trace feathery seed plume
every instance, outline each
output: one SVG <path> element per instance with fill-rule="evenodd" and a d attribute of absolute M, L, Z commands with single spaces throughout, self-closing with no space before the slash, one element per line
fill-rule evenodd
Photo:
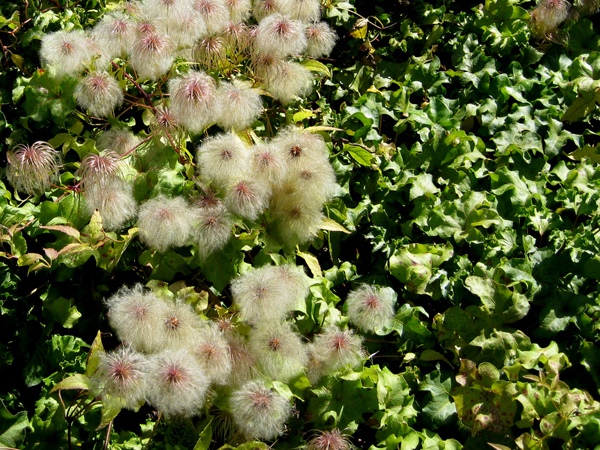
<path fill-rule="evenodd" d="M 218 94 L 220 98 L 219 102 L 222 106 L 217 124 L 225 129 L 243 130 L 251 126 L 257 120 L 263 109 L 263 104 L 258 90 L 253 88 L 250 83 L 235 78 L 231 83 L 227 82 L 223 82 L 219 83 Z"/>
<path fill-rule="evenodd" d="M 206 140 L 198 147 L 197 156 L 197 160 L 201 175 L 203 179 L 213 181 L 224 187 L 228 185 L 241 176 L 246 172 L 250 155 L 250 150 L 235 133 L 229 132 L 217 135 Z"/>
<path fill-rule="evenodd" d="M 97 393 L 105 402 L 114 404 L 129 409 L 136 409 L 143 403 L 146 389 L 146 377 L 145 373 L 146 359 L 143 355 L 126 346 L 122 346 L 115 351 L 101 354 L 98 368 L 91 378 L 93 386 L 92 391 Z"/>
<path fill-rule="evenodd" d="M 91 72 L 78 82 L 74 95 L 79 105 L 88 112 L 89 115 L 97 117 L 106 117 L 112 114 L 115 108 L 121 105 L 123 101 L 123 93 L 116 80 L 107 72 Z"/>
<path fill-rule="evenodd" d="M 148 389 L 147 398 L 149 402 L 168 417 L 192 417 L 200 414 L 210 383 L 201 366 L 191 354 L 185 350 L 176 351 L 166 351 L 152 356 L 149 360 L 147 372 L 148 382 Z"/>
<path fill-rule="evenodd" d="M 156 351 L 163 345 L 155 330 L 160 328 L 162 312 L 165 306 L 163 301 L 158 298 L 153 292 L 145 288 L 140 283 L 131 287 L 124 286 L 106 301 L 109 311 L 108 316 L 110 325 L 116 332 L 119 338 L 124 341 L 136 350 L 142 352 L 151 353 Z"/>
<path fill-rule="evenodd" d="M 259 323 L 263 321 L 279 321 L 284 319 L 286 315 L 298 305 L 299 297 L 290 294 L 290 286 L 294 286 L 296 280 L 288 279 L 281 277 L 281 271 L 275 266 L 267 265 L 262 267 L 252 269 L 232 281 L 231 288 L 234 300 L 238 306 L 244 320 L 250 323 Z"/>
<path fill-rule="evenodd" d="M 262 382 L 257 381 L 253 381 L 248 383 L 238 390 L 233 392 L 230 400 L 231 410 L 235 423 L 240 431 L 249 438 L 271 440 L 283 433 L 283 429 L 286 421 L 291 413 L 291 406 L 289 400 L 272 390 L 267 388 Z"/>
<path fill-rule="evenodd" d="M 282 14 L 285 14 L 296 20 L 306 23 L 312 23 L 320 20 L 321 16 L 321 4 L 320 0 L 280 0 L 280 4 L 279 8 Z"/>
<path fill-rule="evenodd" d="M 266 89 L 273 97 L 284 105 L 288 104 L 297 98 L 305 96 L 311 92 L 313 83 L 313 76 L 311 72 L 300 63 L 285 61 L 281 61 L 273 72 L 266 73 L 263 82 Z"/>
<path fill-rule="evenodd" d="M 268 16 L 276 13 L 280 12 L 280 4 L 281 0 L 256 0 L 254 3 L 253 13 L 252 13 L 257 22 L 261 21 Z"/>
<path fill-rule="evenodd" d="M 155 198 L 148 201 L 140 207 L 138 224 L 140 240 L 152 248 L 162 253 L 172 247 L 179 247 L 184 245 L 190 240 L 194 227 L 195 219 L 195 215 L 193 210 L 183 198 L 177 197 L 170 199 L 162 195 L 160 195 Z"/>
<path fill-rule="evenodd" d="M 199 245 L 199 251 L 202 259 L 213 253 L 223 248 L 229 241 L 231 237 L 234 223 L 233 219 L 224 204 L 220 203 L 217 206 L 200 208 L 197 211 L 197 222 L 198 226 L 197 230 L 196 239 Z"/>
<path fill-rule="evenodd" d="M 58 175 L 60 162 L 60 155 L 51 145 L 43 141 L 38 141 L 31 145 L 19 144 L 11 151 L 7 153 L 7 176 L 8 180 L 17 191 L 32 195 L 44 192 L 58 179 Z"/>
<path fill-rule="evenodd" d="M 217 34 L 222 32 L 230 21 L 230 11 L 225 0 L 192 0 L 192 8 L 199 13 L 205 22 L 208 34 Z"/>
<path fill-rule="evenodd" d="M 329 431 L 318 431 L 315 436 L 308 441 L 306 448 L 306 450 L 350 450 L 354 448 L 350 441 L 349 437 L 343 434 L 337 427 Z"/>
<path fill-rule="evenodd" d="M 232 361 L 229 344 L 223 333 L 220 332 L 216 324 L 212 322 L 209 325 L 203 328 L 197 338 L 191 342 L 191 350 L 193 354 L 201 364 L 208 378 L 213 382 L 217 384 L 226 384 L 232 370 Z"/>
<path fill-rule="evenodd" d="M 391 324 L 394 317 L 394 306 L 396 298 L 395 292 L 390 288 L 378 288 L 374 286 L 364 284 L 349 293 L 346 300 L 348 319 L 360 328 L 372 332 L 376 331 Z"/>
<path fill-rule="evenodd" d="M 129 51 L 133 43 L 135 36 L 135 27 L 129 16 L 124 13 L 117 11 L 113 11 L 105 15 L 96 25 L 91 32 L 91 36 L 98 45 L 106 51 L 109 58 L 124 57 Z"/>
<path fill-rule="evenodd" d="M 244 218 L 251 220 L 256 220 L 265 210 L 268 206 L 271 189 L 268 180 L 260 180 L 248 177 L 242 176 L 232 181 L 227 190 L 225 196 L 225 204 L 230 211 Z"/>
<path fill-rule="evenodd" d="M 85 187 L 88 214 L 93 214 L 95 210 L 98 210 L 102 219 L 103 228 L 108 231 L 112 231 L 120 229 L 129 220 L 135 218 L 137 211 L 137 203 L 133 195 L 133 190 L 131 185 L 118 177 L 114 177 L 105 180 L 90 184 Z"/>
<path fill-rule="evenodd" d="M 102 133 L 98 138 L 96 142 L 97 148 L 101 150 L 108 150 L 113 151 L 119 155 L 121 155 L 129 151 L 140 144 L 141 140 L 137 137 L 126 127 L 113 127 Z"/>
<path fill-rule="evenodd" d="M 66 76 L 78 76 L 80 73 L 90 61 L 92 56 L 88 39 L 84 32 L 80 30 L 67 31 L 62 30 L 47 34 L 42 38 L 40 55 L 43 65 L 51 67 L 55 72 L 56 79 L 60 79 Z"/>
<path fill-rule="evenodd" d="M 226 0 L 227 7 L 229 8 L 230 14 L 230 19 L 234 22 L 244 22 L 250 17 L 252 8 L 252 0 Z"/>
<path fill-rule="evenodd" d="M 308 360 L 307 350 L 299 335 L 293 331 L 290 325 L 286 322 L 276 323 L 261 324 L 250 332 L 249 339 L 249 350 L 255 356 L 256 360 L 264 375 L 274 380 L 286 381 L 300 374 L 304 369 Z"/>
<path fill-rule="evenodd" d="M 313 58 L 328 57 L 333 49 L 337 39 L 337 35 L 329 26 L 326 22 L 318 22 L 308 25 L 306 29 L 307 45 L 305 55 Z"/>
<path fill-rule="evenodd" d="M 341 330 L 336 326 L 330 326 L 325 329 L 323 333 L 316 336 L 312 345 L 313 358 L 320 359 L 324 362 L 325 373 L 330 374 L 348 365 L 355 366 L 359 364 L 366 356 L 362 346 L 361 338 L 354 334 L 353 330 Z"/>
<path fill-rule="evenodd" d="M 261 20 L 256 31 L 256 35 L 254 41 L 254 47 L 257 52 L 267 54 L 277 58 L 284 58 L 291 55 L 299 55 L 306 49 L 307 41 L 304 26 L 301 22 L 294 20 L 287 16 L 277 13 L 275 13 Z"/>
<path fill-rule="evenodd" d="M 156 31 L 151 31 L 144 33 L 140 33 L 135 40 L 131 52 L 130 59 L 131 65 L 141 80 L 145 79 L 156 80 L 167 72 L 170 68 L 174 60 L 173 47 L 170 37 L 163 33 Z"/>
<path fill-rule="evenodd" d="M 216 83 L 212 77 L 203 72 L 193 71 L 183 76 L 169 80 L 169 91 L 171 95 L 171 110 L 174 116 L 179 122 L 183 126 L 193 133 L 198 133 L 202 131 L 214 121 L 214 110 L 217 105 L 216 88 Z"/>

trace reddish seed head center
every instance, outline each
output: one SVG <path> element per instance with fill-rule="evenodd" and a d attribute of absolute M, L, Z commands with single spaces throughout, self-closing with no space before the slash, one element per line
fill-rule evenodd
<path fill-rule="evenodd" d="M 213 345 L 207 344 L 202 347 L 202 352 L 205 356 L 207 359 L 211 359 L 215 357 L 217 353 L 216 349 Z"/>
<path fill-rule="evenodd" d="M 239 197 L 241 197 L 249 199 L 253 198 L 254 196 L 248 185 L 244 182 L 241 182 L 236 185 L 235 190 L 235 194 Z"/>
<path fill-rule="evenodd" d="M 275 32 L 280 36 L 285 36 L 289 34 L 290 30 L 290 24 L 286 21 L 283 20 L 275 24 Z"/>
<path fill-rule="evenodd" d="M 70 55 L 74 50 L 75 48 L 73 44 L 69 42 L 64 42 L 61 46 L 62 53 L 66 55 Z"/>
<path fill-rule="evenodd" d="M 143 38 L 143 45 L 146 50 L 152 52 L 158 51 L 161 47 L 161 43 L 160 39 L 157 35 L 153 34 L 149 34 Z"/>
<path fill-rule="evenodd" d="M 301 218 L 302 216 L 302 212 L 300 208 L 292 208 L 289 213 L 290 217 L 293 219 L 297 220 Z"/>
<path fill-rule="evenodd" d="M 136 319 L 140 320 L 145 318 L 148 312 L 148 308 L 146 306 L 142 305 L 138 305 L 133 309 L 133 314 Z"/>
<path fill-rule="evenodd" d="M 268 289 L 267 288 L 263 286 L 259 286 L 256 290 L 256 292 L 258 299 L 261 299 L 265 297 L 268 291 Z"/>
<path fill-rule="evenodd" d="M 281 342 L 278 338 L 274 337 L 273 338 L 269 340 L 268 344 L 269 348 L 273 351 L 276 351 L 280 349 L 281 347 Z"/>
<path fill-rule="evenodd" d="M 172 317 L 167 318 L 165 322 L 165 324 L 169 329 L 174 330 L 178 328 L 180 324 L 180 319 L 174 316 L 170 316 Z"/>
<path fill-rule="evenodd" d="M 297 146 L 293 146 L 290 150 L 290 154 L 293 156 L 291 157 L 298 157 L 300 156 L 302 152 L 302 148 L 296 145 Z"/>
<path fill-rule="evenodd" d="M 270 405 L 270 396 L 263 393 L 256 393 L 254 394 L 253 395 L 252 402 L 255 408 L 263 410 L 267 409 Z"/>
<path fill-rule="evenodd" d="M 113 26 L 112 33 L 117 34 L 122 34 L 126 31 L 127 27 L 127 25 L 124 21 L 120 20 L 116 20 L 113 22 Z"/>
<path fill-rule="evenodd" d="M 171 385 L 178 384 L 184 381 L 185 377 L 184 371 L 179 367 L 175 366 L 169 366 L 164 373 L 166 382 Z"/>
<path fill-rule="evenodd" d="M 332 345 L 335 351 L 340 351 L 344 350 L 348 348 L 348 341 L 346 337 L 343 333 L 337 333 L 333 338 Z"/>
<path fill-rule="evenodd" d="M 379 305 L 379 300 L 376 296 L 372 295 L 369 295 L 365 300 L 365 304 L 367 308 L 372 309 L 378 309 Z"/>
<path fill-rule="evenodd" d="M 112 378 L 117 382 L 122 383 L 128 380 L 132 377 L 132 371 L 130 366 L 121 362 L 118 362 L 113 365 L 112 370 Z"/>

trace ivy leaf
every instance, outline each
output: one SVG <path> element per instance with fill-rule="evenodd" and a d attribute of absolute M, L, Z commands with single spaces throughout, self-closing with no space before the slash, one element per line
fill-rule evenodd
<path fill-rule="evenodd" d="M 450 393 L 452 386 L 452 380 L 450 376 L 444 374 L 438 370 L 434 370 L 426 375 L 424 379 L 419 386 L 419 390 L 428 392 L 422 403 L 422 411 L 426 425 L 434 430 L 450 422 L 457 413 L 455 404 L 451 399 Z"/>
<path fill-rule="evenodd" d="M 2 402 L 0 405 L 0 445 L 10 448 L 17 448 L 21 446 L 24 440 L 27 430 L 31 428 L 26 411 L 21 411 L 14 415 L 9 412 Z"/>

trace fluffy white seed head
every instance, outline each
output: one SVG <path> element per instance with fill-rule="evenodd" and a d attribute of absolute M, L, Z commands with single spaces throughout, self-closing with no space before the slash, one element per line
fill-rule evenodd
<path fill-rule="evenodd" d="M 280 7 L 281 0 L 257 0 L 254 2 L 253 15 L 257 22 L 261 21 L 268 16 L 272 15 L 272 14 L 281 12 Z"/>
<path fill-rule="evenodd" d="M 282 14 L 286 14 L 292 18 L 305 23 L 312 23 L 320 20 L 321 16 L 321 4 L 320 0 L 280 0 L 280 4 L 279 8 Z"/>
<path fill-rule="evenodd" d="M 204 141 L 202 145 L 198 147 L 197 156 L 197 160 L 201 175 L 204 180 L 215 182 L 221 186 L 227 186 L 246 172 L 248 166 L 251 151 L 235 133 L 230 132 L 217 135 Z"/>
<path fill-rule="evenodd" d="M 307 442 L 306 450 L 352 450 L 354 447 L 350 441 L 349 437 L 343 434 L 337 427 L 329 431 L 319 431 Z"/>
<path fill-rule="evenodd" d="M 310 242 L 315 238 L 322 224 L 324 217 L 322 210 L 322 203 L 312 199 L 290 195 L 283 191 L 279 191 L 272 198 L 270 211 L 273 219 L 271 231 L 275 234 L 281 243 L 290 246 L 294 246 L 299 243 Z"/>
<path fill-rule="evenodd" d="M 299 55 L 306 49 L 307 43 L 304 27 L 302 23 L 287 16 L 277 13 L 275 13 L 261 20 L 256 31 L 254 42 L 254 47 L 257 52 L 271 55 L 280 58 L 284 58 L 290 55 Z"/>
<path fill-rule="evenodd" d="M 275 57 L 269 54 L 260 52 L 252 51 L 251 54 L 251 65 L 255 78 L 265 82 L 265 80 L 270 80 L 274 79 L 288 69 L 288 61 L 283 58 Z"/>
<path fill-rule="evenodd" d="M 161 30 L 163 32 L 170 35 L 173 30 L 172 27 L 177 27 L 177 22 L 187 15 L 191 14 L 192 11 L 188 0 L 146 0 L 141 6 L 141 16 L 153 18 L 157 21 L 157 25 Z"/>
<path fill-rule="evenodd" d="M 231 412 L 238 430 L 249 438 L 271 440 L 283 433 L 284 425 L 291 412 L 291 405 L 289 400 L 265 386 L 263 382 L 253 381 L 246 384 L 240 389 L 233 392 L 230 400 Z"/>
<path fill-rule="evenodd" d="M 167 351 L 154 355 L 149 359 L 148 368 L 148 388 L 147 397 L 148 401 L 168 418 L 175 417 L 192 417 L 200 414 L 210 383 L 201 365 L 188 351 L 182 350 Z"/>
<path fill-rule="evenodd" d="M 201 319 L 191 306 L 187 303 L 179 301 L 175 302 L 167 301 L 161 313 L 160 320 L 160 327 L 156 327 L 156 333 L 161 336 L 162 349 L 167 350 L 186 348 L 199 337 L 202 327 Z"/>
<path fill-rule="evenodd" d="M 173 115 L 178 120 L 180 124 L 193 133 L 198 133 L 204 130 L 204 128 L 214 122 L 215 118 L 215 109 L 218 105 L 216 93 L 216 83 L 212 77 L 203 72 L 193 71 L 183 76 L 169 80 L 169 90 L 171 97 L 171 103 L 170 107 Z"/>
<path fill-rule="evenodd" d="M 192 7 L 202 18 L 205 22 L 208 34 L 217 34 L 223 31 L 231 19 L 230 16 L 230 11 L 225 0 L 192 0 Z"/>
<path fill-rule="evenodd" d="M 110 129 L 102 133 L 98 138 L 96 144 L 97 148 L 101 150 L 109 150 L 121 155 L 131 150 L 140 144 L 141 140 L 137 137 L 126 127 L 111 127 Z"/>
<path fill-rule="evenodd" d="M 271 193 L 271 188 L 268 180 L 262 180 L 251 178 L 247 176 L 242 176 L 231 182 L 226 191 L 225 196 L 225 203 L 229 211 L 242 217 L 251 220 L 256 220 L 265 211 L 268 206 Z"/>
<path fill-rule="evenodd" d="M 197 224 L 196 239 L 198 243 L 201 258 L 204 258 L 213 253 L 222 249 L 229 241 L 233 233 L 233 229 L 234 221 L 224 204 L 220 203 L 216 206 L 212 207 L 205 207 L 197 209 Z"/>
<path fill-rule="evenodd" d="M 135 40 L 131 51 L 130 58 L 131 65 L 136 72 L 139 78 L 143 80 L 147 79 L 156 80 L 167 72 L 170 68 L 174 60 L 173 45 L 170 37 L 163 33 L 156 31 L 155 32 L 139 33 Z"/>
<path fill-rule="evenodd" d="M 312 351 L 313 353 L 312 358 L 319 359 L 324 362 L 324 372 L 330 374 L 348 365 L 353 367 L 359 364 L 366 356 L 362 346 L 362 340 L 350 330 L 341 330 L 335 326 L 331 326 L 325 329 L 323 333 L 316 336 L 313 342 Z"/>
<path fill-rule="evenodd" d="M 129 16 L 123 12 L 113 11 L 105 15 L 96 25 L 92 30 L 91 35 L 94 40 L 100 47 L 104 49 L 109 58 L 122 57 L 127 55 L 135 37 L 135 25 Z"/>
<path fill-rule="evenodd" d="M 276 71 L 266 73 L 263 82 L 267 91 L 272 94 L 273 97 L 284 105 L 288 104 L 297 98 L 306 96 L 312 91 L 313 77 L 311 72 L 299 63 L 286 61 L 282 61 L 278 66 Z"/>
<path fill-rule="evenodd" d="M 329 26 L 326 22 L 318 22 L 308 25 L 306 28 L 307 44 L 305 55 L 313 58 L 328 57 L 333 49 L 337 40 L 337 35 Z"/>
<path fill-rule="evenodd" d="M 252 8 L 252 0 L 226 0 L 226 4 L 229 9 L 230 13 L 230 19 L 234 22 L 243 22 L 247 20 L 250 16 Z"/>
<path fill-rule="evenodd" d="M 253 149 L 251 163 L 251 173 L 254 173 L 258 177 L 269 180 L 273 190 L 277 190 L 287 175 L 287 164 L 281 153 L 274 147 L 268 143 L 264 143 L 253 146 Z"/>
<path fill-rule="evenodd" d="M 62 30 L 45 35 L 42 39 L 40 53 L 40 57 L 43 65 L 51 67 L 54 71 L 56 78 L 60 79 L 66 76 L 78 76 L 92 58 L 92 54 L 88 39 L 84 32 L 80 30 L 67 31 Z"/>
<path fill-rule="evenodd" d="M 58 180 L 58 175 L 60 163 L 60 155 L 48 142 L 38 141 L 31 145 L 19 144 L 12 151 L 7 153 L 7 161 L 8 163 L 6 171 L 8 180 L 17 191 L 32 195 L 41 193 L 50 188 L 52 184 Z"/>
<path fill-rule="evenodd" d="M 211 35 L 200 39 L 194 44 L 194 59 L 203 67 L 207 70 L 219 68 L 226 61 L 227 55 L 227 47 L 224 38 L 219 35 Z"/>
<path fill-rule="evenodd" d="M 222 35 L 229 52 L 233 54 L 241 54 L 247 51 L 251 43 L 251 28 L 247 26 L 244 22 L 235 22 L 231 21 L 225 28 Z"/>
<path fill-rule="evenodd" d="M 81 178 L 84 185 L 90 185 L 118 177 L 121 175 L 124 163 L 116 152 L 110 150 L 106 150 L 98 154 L 89 153 L 82 161 L 76 173 Z"/>
<path fill-rule="evenodd" d="M 197 12 L 190 8 L 188 12 L 176 19 L 176 23 L 169 26 L 169 35 L 172 39 L 176 48 L 180 49 L 185 48 L 191 48 L 197 40 L 207 35 L 207 27 L 202 17 Z"/>
<path fill-rule="evenodd" d="M 233 367 L 229 344 L 223 333 L 221 333 L 215 323 L 209 323 L 209 325 L 203 328 L 196 339 L 191 342 L 191 352 L 201 364 L 205 373 L 211 382 L 218 384 L 227 384 Z"/>
<path fill-rule="evenodd" d="M 256 363 L 253 356 L 250 352 L 244 339 L 239 334 L 235 328 L 232 327 L 223 331 L 228 343 L 232 365 L 232 369 L 227 384 L 234 386 L 239 386 L 245 384 L 256 376 Z M 218 327 L 220 327 L 227 322 L 220 322 Z"/>
<path fill-rule="evenodd" d="M 146 390 L 146 376 L 145 372 L 147 361 L 146 357 L 127 346 L 123 346 L 112 352 L 103 353 L 100 357 L 98 368 L 91 378 L 93 392 L 100 396 L 105 402 L 129 409 L 136 409 L 143 403 Z"/>
<path fill-rule="evenodd" d="M 310 160 L 316 163 L 328 164 L 329 153 L 324 141 L 320 135 L 308 132 L 300 128 L 291 125 L 280 132 L 271 143 L 282 155 L 290 166 L 303 166 L 306 159 Z"/>
<path fill-rule="evenodd" d="M 301 373 L 304 369 L 308 360 L 308 356 L 306 347 L 297 333 L 293 331 L 290 325 L 286 322 L 280 323 L 261 324 L 251 331 L 249 337 L 249 350 L 255 357 L 259 367 L 262 373 L 271 379 L 282 381 L 287 381 Z"/>
<path fill-rule="evenodd" d="M 97 117 L 106 117 L 113 114 L 114 110 L 123 103 L 123 93 L 116 80 L 108 72 L 90 72 L 84 78 L 79 81 L 74 93 L 76 99 L 79 106 L 86 110 L 89 115 Z"/>
<path fill-rule="evenodd" d="M 281 283 L 285 284 L 286 290 L 286 294 L 288 297 L 291 305 L 296 306 L 301 303 L 304 302 L 308 294 L 309 282 L 303 268 L 292 264 L 286 264 L 279 266 L 275 266 L 274 270 Z"/>
<path fill-rule="evenodd" d="M 250 127 L 257 119 L 263 110 L 263 105 L 260 93 L 257 89 L 254 89 L 250 83 L 235 78 L 232 82 L 221 82 L 218 88 L 219 102 L 222 106 L 220 113 L 221 113 L 217 124 L 224 129 L 243 130 Z"/>
<path fill-rule="evenodd" d="M 164 138 L 167 138 L 169 143 L 172 139 L 176 141 L 185 133 L 182 126 L 177 118 L 170 108 L 166 107 L 159 107 L 155 110 L 153 119 L 150 126 L 153 133 L 158 133 L 158 135 Z"/>
<path fill-rule="evenodd" d="M 396 299 L 396 293 L 390 288 L 378 288 L 374 286 L 364 284 L 349 293 L 346 300 L 348 319 L 360 328 L 366 331 L 373 332 L 390 325 L 394 318 L 394 306 Z"/>
<path fill-rule="evenodd" d="M 85 187 L 85 192 L 87 203 L 88 214 L 92 215 L 95 210 L 98 210 L 102 219 L 103 228 L 108 231 L 113 231 L 122 228 L 125 223 L 136 216 L 137 212 L 137 203 L 133 195 L 133 190 L 131 185 L 118 177 L 90 184 Z"/>
<path fill-rule="evenodd" d="M 295 288 L 296 279 L 282 277 L 281 269 L 276 266 L 267 265 L 262 267 L 252 269 L 232 281 L 231 288 L 234 300 L 239 309 L 244 320 L 251 323 L 259 323 L 263 321 L 280 321 L 298 305 L 299 297 L 295 295 Z"/>
<path fill-rule="evenodd" d="M 334 171 L 330 163 L 322 158 L 308 159 L 310 158 L 301 158 L 297 164 L 291 165 L 287 173 L 287 176 L 283 184 L 282 190 L 289 193 L 295 197 L 305 199 L 305 201 L 315 205 L 322 205 L 327 202 L 331 201 L 338 191 L 338 187 Z"/>
<path fill-rule="evenodd" d="M 151 353 L 156 351 L 163 345 L 156 331 L 160 328 L 162 314 L 165 304 L 153 292 L 144 288 L 141 284 L 137 284 L 132 287 L 123 287 L 106 301 L 109 311 L 108 315 L 109 323 L 120 339 L 124 341 L 136 350 L 142 352 Z"/>
<path fill-rule="evenodd" d="M 140 240 L 152 248 L 162 253 L 170 248 L 184 246 L 190 239 L 194 228 L 195 216 L 194 211 L 183 198 L 177 197 L 170 199 L 160 194 L 159 196 L 146 202 L 140 207 L 138 224 Z"/>

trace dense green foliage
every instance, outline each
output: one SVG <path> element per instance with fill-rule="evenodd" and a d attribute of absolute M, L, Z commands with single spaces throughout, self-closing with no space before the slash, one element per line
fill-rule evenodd
<path fill-rule="evenodd" d="M 16 192 L 4 175 L 0 180 L 0 371 L 0 447 L 36 449 L 81 448 L 143 449 L 298 448 L 310 441 L 316 430 L 340 429 L 358 449 L 471 449 L 597 448 L 600 437 L 600 234 L 600 15 L 572 18 L 560 27 L 561 39 L 539 40 L 531 34 L 530 13 L 536 3 L 518 0 L 458 1 L 323 1 L 323 17 L 340 36 L 331 57 L 302 63 L 317 76 L 312 93 L 285 106 L 264 94 L 266 113 L 255 122 L 247 139 L 267 139 L 292 122 L 324 137 L 340 188 L 338 196 L 324 206 L 325 220 L 312 242 L 289 245 L 272 230 L 268 213 L 255 220 L 236 218 L 234 236 L 223 249 L 203 258 L 196 244 L 158 252 L 139 242 L 135 219 L 116 231 L 104 231 L 100 214 L 87 214 L 76 171 L 85 155 L 98 153 L 95 140 L 109 125 L 122 124 L 144 139 L 150 134 L 148 109 L 135 107 L 107 120 L 90 117 L 76 105 L 73 79 L 56 80 L 39 67 L 40 38 L 62 28 L 91 28 L 113 1 L 36 0 L 29 3 L 4 2 L 0 7 L 0 43 L 4 52 L 0 72 L 0 143 L 5 166 L 7 152 L 19 144 L 47 141 L 63 154 L 60 181 L 45 193 L 31 196 Z M 394 323 L 371 334 L 357 330 L 370 357 L 311 383 L 304 374 L 273 387 L 295 404 L 284 433 L 272 443 L 249 442 L 222 432 L 222 404 L 212 405 L 195 419 L 161 420 L 148 404 L 135 411 L 113 409 L 87 393 L 99 355 L 120 345 L 108 322 L 105 300 L 123 286 L 140 282 L 167 299 L 184 299 L 204 318 L 224 318 L 235 312 L 229 283 L 255 266 L 301 264 L 310 278 L 310 294 L 291 319 L 308 342 L 330 324 L 348 325 L 346 295 L 362 283 L 393 288 L 397 295 Z M 192 154 L 201 140 L 220 131 L 212 126 L 204 135 L 183 136 L 177 146 L 168 143 L 134 155 L 133 194 L 138 203 L 165 194 L 191 197 L 199 192 Z M 141 93 L 122 76 L 123 87 L 143 104 Z M 157 92 L 156 81 L 140 86 L 147 92 Z"/>

